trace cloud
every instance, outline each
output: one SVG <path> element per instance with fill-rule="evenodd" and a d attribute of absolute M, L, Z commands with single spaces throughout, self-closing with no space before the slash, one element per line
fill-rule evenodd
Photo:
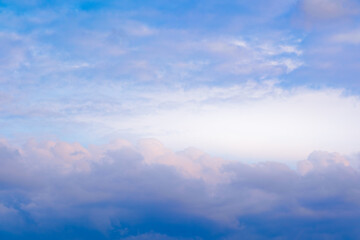
<path fill-rule="evenodd" d="M 349 164 L 347 158 L 336 153 L 314 152 L 307 159 L 299 163 L 298 172 L 281 163 L 269 162 L 250 164 L 214 158 L 199 150 L 189 149 L 179 152 L 173 152 L 154 139 L 144 139 L 135 146 L 123 140 L 104 145 L 93 145 L 85 148 L 76 143 L 56 142 L 51 141 L 39 142 L 32 140 L 19 149 L 3 141 L 0 150 L 0 164 L 2 172 L 0 180 L 0 219 L 9 219 L 0 223 L 0 235 L 21 239 L 45 237 L 68 238 L 109 239 L 216 239 L 221 238 L 236 239 L 240 236 L 256 237 L 260 239 L 266 239 L 274 235 L 285 238 L 299 234 L 309 238 L 325 234 L 332 237 L 347 236 L 358 237 L 356 220 L 359 215 L 357 197 L 358 197 L 360 172 Z M 346 229 L 342 229 L 342 225 L 337 224 L 345 220 L 348 224 Z M 83 161 L 86 168 L 79 168 L 79 161 Z M 324 228 L 312 228 L 313 224 L 324 226 Z"/>
<path fill-rule="evenodd" d="M 300 67 L 302 64 L 300 57 L 302 53 L 298 48 L 296 41 L 292 41 L 288 39 L 283 42 L 279 41 L 265 40 L 254 40 L 250 39 L 246 41 L 240 38 L 228 37 L 227 38 L 211 39 L 204 39 L 199 46 L 195 46 L 194 49 L 199 49 L 201 51 L 214 56 L 219 60 L 221 60 L 219 64 L 213 66 L 218 72 L 225 73 L 229 73 L 237 75 L 247 75 L 252 74 L 261 76 L 263 78 L 270 78 L 288 73 Z M 293 65 L 289 66 L 290 61 Z"/>
<path fill-rule="evenodd" d="M 133 11 L 118 12 L 110 7 L 91 12 L 79 9 L 75 11 L 76 5 L 81 5 L 81 1 L 70 4 L 63 4 L 61 12 L 55 11 L 51 8 L 25 8 L 28 13 L 20 16 L 10 5 L 0 16 L 4 22 L 11 18 L 13 23 L 10 27 L 5 27 L 0 37 L 0 42 L 4 48 L 2 52 L 6 54 L 1 68 L 0 72 L 5 80 L 20 85 L 24 80 L 35 85 L 45 77 L 47 84 L 65 84 L 69 82 L 80 85 L 83 83 L 108 81 L 113 82 L 140 83 L 146 81 L 188 84 L 190 82 L 214 82 L 219 80 L 229 82 L 238 81 L 240 76 L 245 79 L 252 78 L 258 79 L 268 77 L 276 77 L 288 74 L 302 66 L 301 55 L 302 51 L 296 41 L 284 31 L 275 35 L 258 33 L 253 36 L 246 32 L 213 34 L 212 30 L 205 32 L 199 32 L 188 26 L 175 27 L 157 23 L 167 21 L 166 16 L 156 12 L 152 13 L 157 20 L 153 22 L 147 20 L 147 14 L 138 9 Z M 287 1 L 276 1 L 281 5 L 288 5 Z M 245 43 L 246 47 L 240 45 Z"/>
<path fill-rule="evenodd" d="M 24 63 L 28 53 L 27 48 L 28 42 L 27 44 L 27 39 L 22 36 L 15 33 L 0 32 L 0 46 L 1 46 L 0 50 L 2 54 L 0 58 L 0 70 L 1 72 L 14 70 L 19 68 Z"/>
<path fill-rule="evenodd" d="M 343 156 L 337 153 L 331 153 L 320 151 L 316 151 L 311 154 L 308 158 L 308 160 L 304 160 L 299 162 L 298 165 L 298 171 L 303 174 L 307 174 L 309 172 L 314 171 L 318 171 L 326 169 L 330 167 L 340 166 L 341 167 L 346 167 L 350 166 L 350 162 Z"/>
<path fill-rule="evenodd" d="M 307 16 L 314 19 L 323 20 L 335 19 L 338 18 L 355 15 L 359 13 L 359 6 L 356 1 L 348 0 L 301 0 L 300 3 L 303 10 Z"/>
<path fill-rule="evenodd" d="M 201 86 L 188 88 L 182 87 L 158 87 L 127 86 L 120 83 L 100 86 L 96 85 L 85 86 L 78 89 L 71 87 L 59 90 L 50 88 L 39 89 L 19 99 L 11 99 L 4 105 L 1 114 L 4 120 L 4 133 L 11 137 L 15 132 L 22 136 L 27 135 L 31 137 L 34 131 L 43 136 L 54 135 L 64 139 L 71 139 L 75 136 L 77 141 L 88 144 L 122 136 L 129 139 L 146 138 L 155 138 L 167 143 L 172 149 L 183 149 L 189 146 L 196 146 L 212 154 L 243 159 L 247 161 L 272 160 L 287 162 L 293 162 L 303 159 L 314 149 L 330 151 L 340 151 L 346 154 L 356 152 L 359 144 L 357 123 L 360 119 L 359 98 L 354 95 L 350 95 L 343 89 L 326 88 L 314 89 L 304 87 L 288 89 L 281 87 L 282 83 L 274 79 L 261 82 L 249 81 L 243 84 L 236 84 L 228 86 L 215 86 L 209 87 Z M 48 96 L 49 91 L 54 94 Z M 261 152 L 257 151 L 261 147 Z"/>
<path fill-rule="evenodd" d="M 274 81 L 263 83 L 249 82 L 245 84 L 226 87 L 217 87 L 184 89 L 180 88 L 171 91 L 158 89 L 137 95 L 139 107 L 126 117 L 115 114 L 108 118 L 104 117 L 95 118 L 85 115 L 79 117 L 79 121 L 98 121 L 111 128 L 141 137 L 154 137 L 165 142 L 174 149 L 184 148 L 189 145 L 199 147 L 215 154 L 255 160 L 264 159 L 288 162 L 302 159 L 314 149 L 333 151 L 339 150 L 345 153 L 350 154 L 357 151 L 357 135 L 354 133 L 360 131 L 355 127 L 358 118 L 359 102 L 356 96 L 346 96 L 343 90 L 337 89 L 321 89 L 317 90 L 306 88 L 287 90 L 282 88 Z M 347 139 L 352 139 L 350 144 Z M 261 148 L 261 152 L 256 151 Z"/>
<path fill-rule="evenodd" d="M 360 42 L 360 30 L 355 30 L 348 32 L 344 33 L 340 33 L 333 36 L 332 39 L 333 41 L 337 43 L 354 44 L 359 44 Z"/>

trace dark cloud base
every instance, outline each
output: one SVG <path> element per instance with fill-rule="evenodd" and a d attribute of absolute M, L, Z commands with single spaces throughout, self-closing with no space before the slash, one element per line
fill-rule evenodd
<path fill-rule="evenodd" d="M 7 239 L 267 239 L 359 239 L 360 231 L 357 227 L 360 217 L 359 205 L 360 189 L 360 173 L 345 157 L 335 153 L 317 152 L 312 153 L 307 160 L 299 162 L 297 170 L 293 170 L 283 164 L 270 162 L 249 165 L 239 162 L 232 162 L 212 157 L 194 148 L 175 153 L 167 149 L 155 140 L 145 140 L 135 147 L 124 140 L 104 146 L 93 146 L 86 148 L 79 145 L 60 142 L 48 142 L 38 143 L 31 141 L 20 148 L 16 148 L 3 141 L 0 147 L 0 239 Z"/>

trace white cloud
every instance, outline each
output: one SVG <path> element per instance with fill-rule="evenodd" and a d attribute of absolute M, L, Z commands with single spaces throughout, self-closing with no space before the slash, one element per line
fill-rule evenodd
<path fill-rule="evenodd" d="M 251 82 L 229 86 L 181 88 L 177 87 L 129 88 L 122 85 L 103 86 L 96 90 L 108 97 L 104 98 L 92 95 L 93 89 L 84 89 L 62 103 L 52 100 L 32 103 L 24 106 L 14 103 L 4 109 L 14 115 L 27 116 L 29 122 L 34 124 L 45 119 L 49 129 L 63 127 L 72 132 L 71 136 L 81 133 L 81 138 L 89 143 L 118 136 L 126 136 L 132 139 L 146 137 L 155 138 L 165 142 L 172 149 L 181 149 L 190 146 L 195 146 L 211 153 L 223 156 L 259 161 L 264 159 L 291 162 L 303 159 L 313 150 L 338 151 L 348 154 L 358 151 L 360 129 L 357 124 L 360 120 L 360 102 L 357 96 L 346 96 L 342 90 L 329 88 L 319 89 L 300 88 L 286 89 L 280 87 L 276 80 L 261 83 Z M 20 120 L 15 119 L 13 124 L 17 124 Z M 32 121 L 35 117 L 40 120 Z M 79 130 L 77 126 L 83 126 Z"/>
<path fill-rule="evenodd" d="M 252 74 L 270 77 L 283 75 L 293 71 L 302 65 L 300 59 L 302 52 L 294 41 L 294 43 L 290 40 L 278 40 L 276 41 L 260 39 L 245 40 L 238 38 L 228 37 L 230 38 L 207 39 L 203 40 L 199 46 L 192 47 L 196 50 L 198 48 L 208 54 L 216 56 L 218 60 L 216 65 L 214 65 L 215 69 L 222 73 L 229 73 L 239 75 L 250 75 Z M 282 61 L 278 58 L 287 59 Z M 298 64 L 293 64 L 289 65 L 290 62 Z"/>
<path fill-rule="evenodd" d="M 354 96 L 344 96 L 342 90 L 336 89 L 325 89 L 315 90 L 303 88 L 287 90 L 278 87 L 272 82 L 265 84 L 250 83 L 229 87 L 202 88 L 187 90 L 159 90 L 137 95 L 136 99 L 144 99 L 131 107 L 135 110 L 130 115 L 124 116 L 121 112 L 112 114 L 107 117 L 94 117 L 80 114 L 76 117 L 76 121 L 85 122 L 96 122 L 122 134 L 126 133 L 140 137 L 153 137 L 165 142 L 174 149 L 184 148 L 190 145 L 202 148 L 212 153 L 247 159 L 276 159 L 286 162 L 299 160 L 305 158 L 308 153 L 314 150 L 339 151 L 349 154 L 358 150 L 360 129 L 357 123 L 360 119 L 360 100 Z"/>

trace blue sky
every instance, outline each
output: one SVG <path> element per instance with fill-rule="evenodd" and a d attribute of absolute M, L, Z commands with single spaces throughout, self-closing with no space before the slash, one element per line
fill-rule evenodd
<path fill-rule="evenodd" d="M 309 106 L 285 105 L 295 92 L 305 96 L 310 91 L 317 95 L 335 92 L 327 101 L 337 101 L 338 110 L 329 108 L 329 115 L 319 114 L 325 118 L 343 114 L 344 95 L 357 99 L 358 89 L 359 7 L 356 1 L 277 1 L 244 1 L 140 1 L 52 1 L 10 1 L 1 3 L 1 63 L 1 121 L 4 127 L 2 136 L 17 141 L 33 137 L 77 141 L 83 144 L 103 143 L 116 138 L 124 138 L 134 141 L 146 137 L 158 138 L 176 151 L 192 145 L 221 156 L 258 160 L 274 160 L 282 156 L 265 151 L 265 156 L 235 151 L 237 142 L 245 142 L 250 133 L 255 139 L 250 148 L 258 148 L 258 140 L 264 133 L 256 127 L 275 130 L 266 136 L 265 147 L 274 148 L 269 142 L 278 142 L 279 148 L 286 142 L 292 142 L 296 145 L 306 145 L 313 136 L 300 136 L 304 141 L 296 142 L 298 128 L 310 132 L 321 128 L 323 119 L 315 118 L 316 124 L 303 124 L 298 114 L 305 108 L 309 108 L 305 118 L 311 118 L 314 111 L 321 111 L 323 103 L 310 98 L 304 101 L 316 103 Z M 325 139 L 316 144 L 306 146 L 301 153 L 283 156 L 292 161 L 301 160 L 314 150 L 340 151 L 350 155 L 358 149 L 328 143 L 326 133 L 321 131 L 317 134 Z M 255 105 L 258 99 L 268 102 L 265 98 L 284 98 L 283 111 L 294 111 L 291 118 L 270 113 L 263 115 L 262 104 Z M 233 138 L 232 149 L 223 148 L 218 140 L 208 141 L 214 125 L 218 130 L 217 136 L 224 138 L 233 135 L 231 130 L 221 130 L 223 125 L 227 125 L 245 138 Z M 257 122 L 250 132 L 243 134 L 242 126 L 252 125 L 254 121 L 240 116 L 248 116 L 249 110 L 236 110 L 250 104 L 255 104 L 253 112 Z M 196 126 L 172 125 L 174 116 L 181 122 L 208 122 L 210 126 L 196 132 Z M 334 131 L 330 135 L 342 135 L 339 144 L 349 138 L 355 141 L 357 130 L 349 129 L 344 134 Z M 235 119 L 230 123 L 212 119 L 225 105 L 228 111 L 223 113 L 223 119 Z M 341 129 L 349 115 L 330 123 L 334 127 L 323 130 Z M 290 125 L 290 140 L 281 131 L 281 124 L 278 117 Z M 360 113 L 357 106 L 348 112 L 357 119 Z M 190 111 L 197 111 L 199 116 L 193 121 L 194 114 Z M 280 124 L 272 125 L 267 119 Z M 251 89 L 245 92 L 237 89 Z M 151 111 L 155 115 L 148 118 Z M 255 103 L 248 103 L 253 98 Z"/>
<path fill-rule="evenodd" d="M 26 1 L 3 1 L 1 7 L 1 103 L 0 120 L 3 126 L 2 135 L 6 138 L 19 142 L 32 138 L 74 141 L 84 144 L 105 143 L 113 139 L 122 138 L 135 142 L 142 138 L 157 138 L 176 151 L 192 145 L 222 157 L 255 161 L 264 160 L 280 160 L 284 162 L 294 162 L 304 159 L 312 150 L 338 151 L 347 154 L 357 153 L 359 127 L 354 126 L 360 115 L 358 102 L 359 48 L 359 4 L 355 1 L 307 1 L 259 1 L 245 1 L 110 1 Z M 256 148 L 262 148 L 263 154 L 254 153 Z M 282 154 L 284 148 L 292 153 Z M 324 108 L 325 102 L 334 103 Z M 353 144 L 347 143 L 350 138 Z"/>
<path fill-rule="evenodd" d="M 257 239 L 281 238 L 355 238 L 360 234 L 352 227 L 359 214 L 350 210 L 356 207 L 360 132 L 360 3 L 355 0 L 268 0 L 130 1 L 37 1 L 0 1 L 0 164 L 5 169 L 0 180 L 3 189 L 0 195 L 0 233 L 9 238 L 49 238 L 65 229 L 58 239 L 82 237 L 97 233 L 98 238 L 147 239 L 236 239 L 240 236 Z M 155 198 L 149 198 L 136 189 L 145 186 Z M 50 198 L 56 191 L 56 186 L 61 186 L 59 199 Z M 343 190 L 332 178 L 341 179 L 346 186 Z M 75 181 L 81 194 L 77 195 L 70 181 Z M 123 168 L 120 172 L 112 172 L 111 166 Z M 110 186 L 102 190 L 95 182 Z M 349 221 L 349 226 L 341 226 L 340 221 Z M 318 196 L 311 197 L 324 184 Z M 308 231 L 300 233 L 297 224 Z M 3 220 L 9 217 L 14 220 L 8 224 Z M 78 197 L 78 202 L 73 204 L 68 201 Z M 169 223 L 167 216 L 174 216 L 174 221 Z M 20 236 L 13 233 L 20 226 Z M 38 233 L 33 226 L 43 226 Z M 262 207 L 264 200 L 272 204 Z M 239 189 L 244 189 L 244 195 L 238 194 Z M 103 215 L 104 222 L 95 219 Z M 252 172 L 247 179 L 240 177 Z M 341 217 L 334 219 L 333 211 Z M 291 186 L 281 183 L 290 181 Z M 116 187 L 118 181 L 125 183 Z"/>

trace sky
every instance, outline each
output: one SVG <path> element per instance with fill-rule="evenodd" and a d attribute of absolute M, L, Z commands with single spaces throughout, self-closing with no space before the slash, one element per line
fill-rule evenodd
<path fill-rule="evenodd" d="M 0 237 L 6 239 L 242 239 L 359 239 L 360 233 L 355 226 L 359 219 L 360 107 L 360 2 L 356 0 L 175 0 L 122 0 L 118 1 L 82 0 L 0 0 Z"/>

